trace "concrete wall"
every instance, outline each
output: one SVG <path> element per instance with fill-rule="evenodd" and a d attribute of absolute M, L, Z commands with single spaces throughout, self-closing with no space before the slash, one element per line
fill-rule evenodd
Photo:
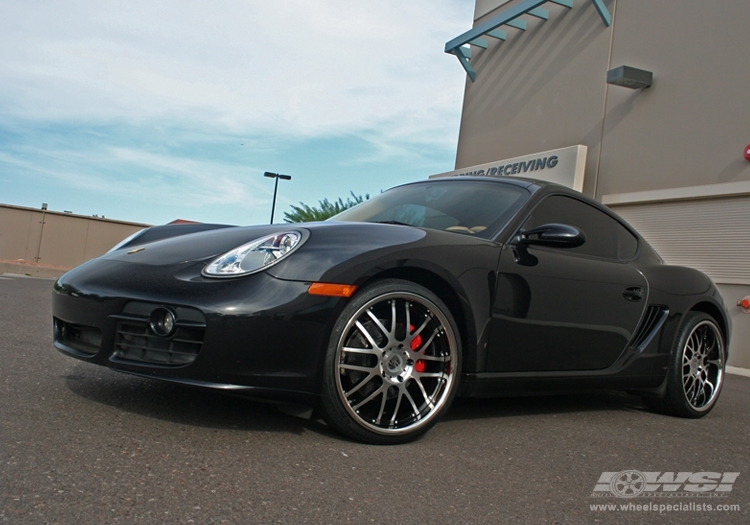
<path fill-rule="evenodd" d="M 12 261 L 21 260 L 69 269 L 97 256 L 102 255 L 121 240 L 149 225 L 49 211 L 0 204 L 0 259 Z"/>
<path fill-rule="evenodd" d="M 618 1 L 613 26 L 612 67 L 627 64 L 654 72 L 654 85 L 639 92 L 612 85 L 608 89 L 597 197 L 608 194 L 750 180 L 750 163 L 743 156 L 744 147 L 750 142 L 748 127 L 750 116 L 748 53 L 750 47 L 750 3 L 730 0 L 679 2 L 644 0 Z"/>
<path fill-rule="evenodd" d="M 595 171 L 599 154 L 605 96 L 610 33 L 590 2 L 577 2 L 572 10 L 551 3 L 543 6 L 551 12 L 548 21 L 525 17 L 529 28 L 525 31 L 508 29 L 506 42 L 490 39 L 488 49 L 472 48 L 472 65 L 477 72 L 476 82 L 472 82 L 467 78 L 456 162 L 456 169 L 479 164 L 579 144 L 588 146 L 586 193 L 593 195 L 593 179 L 587 175 Z M 476 22 L 481 22 L 498 13 L 494 11 Z M 510 2 L 499 9 L 505 9 L 518 2 Z"/>
<path fill-rule="evenodd" d="M 501 159 L 583 143 L 589 148 L 584 192 L 598 198 L 610 194 L 750 180 L 750 164 L 743 157 L 743 149 L 750 141 L 747 125 L 749 121 L 747 51 L 750 47 L 750 11 L 745 3 L 728 0 L 683 3 L 647 0 L 603 0 L 613 14 L 611 27 L 606 27 L 590 1 L 577 1 L 571 10 L 548 3 L 550 18 L 546 22 L 526 16 L 528 31 L 509 29 L 506 43 L 490 39 L 489 49 L 472 48 L 472 65 L 478 74 L 475 83 L 467 79 L 456 163 L 456 169 Z M 637 91 L 606 84 L 606 71 L 624 64 L 654 72 L 654 86 Z M 481 22 L 518 2 L 508 2 L 476 21 Z M 478 0 L 477 12 L 487 10 L 488 0 Z"/>

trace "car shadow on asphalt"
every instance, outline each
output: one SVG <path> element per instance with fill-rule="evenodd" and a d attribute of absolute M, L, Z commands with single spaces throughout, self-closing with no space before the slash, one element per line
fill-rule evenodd
<path fill-rule="evenodd" d="M 305 419 L 281 413 L 274 405 L 200 388 L 124 374 L 103 368 L 77 363 L 63 378 L 68 389 L 72 394 L 98 404 L 147 417 L 191 426 L 259 432 L 280 432 L 294 434 L 309 432 L 342 438 L 317 418 Z M 599 392 L 595 393 L 474 399 L 458 398 L 443 419 L 450 421 L 600 411 L 646 411 L 638 397 L 616 392 Z"/>
<path fill-rule="evenodd" d="M 649 412 L 639 397 L 622 392 L 606 391 L 589 392 L 496 397 L 492 398 L 460 398 L 455 400 L 450 410 L 443 420 L 462 420 L 509 417 L 589 412 L 606 411 L 610 412 L 621 411 Z"/>
<path fill-rule="evenodd" d="M 101 405 L 150 418 L 198 427 L 265 432 L 282 432 L 296 434 L 311 431 L 324 434 L 333 433 L 314 421 L 287 415 L 279 411 L 274 405 L 197 387 L 144 378 L 84 364 L 76 364 L 70 372 L 62 377 L 68 390 L 76 396 Z"/>

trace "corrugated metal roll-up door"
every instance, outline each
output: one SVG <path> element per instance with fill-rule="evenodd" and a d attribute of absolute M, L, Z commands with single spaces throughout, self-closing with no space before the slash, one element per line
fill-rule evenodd
<path fill-rule="evenodd" d="M 611 205 L 612 209 L 633 226 L 657 251 L 668 264 L 689 266 L 703 271 L 717 283 L 730 284 L 750 284 L 750 196 L 741 196 L 697 200 L 675 201 L 637 204 Z"/>

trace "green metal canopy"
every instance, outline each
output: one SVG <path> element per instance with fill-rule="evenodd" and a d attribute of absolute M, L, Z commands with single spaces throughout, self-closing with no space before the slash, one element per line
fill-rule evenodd
<path fill-rule="evenodd" d="M 504 26 L 511 27 L 520 30 L 526 30 L 526 20 L 520 17 L 526 14 L 546 21 L 549 17 L 549 10 L 539 7 L 547 3 L 553 3 L 569 9 L 573 7 L 573 0 L 525 0 L 502 11 L 498 14 L 468 31 L 446 43 L 445 52 L 456 56 L 472 81 L 476 79 L 476 73 L 470 64 L 471 50 L 468 44 L 487 49 L 488 41 L 484 36 L 504 41 L 506 37 L 506 31 L 500 28 Z M 599 13 L 606 26 L 611 26 L 611 15 L 602 0 L 591 0 Z"/>

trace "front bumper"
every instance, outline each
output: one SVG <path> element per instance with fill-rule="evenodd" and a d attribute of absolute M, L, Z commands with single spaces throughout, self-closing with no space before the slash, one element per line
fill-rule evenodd
<path fill-rule="evenodd" d="M 64 354 L 122 372 L 238 393 L 252 397 L 281 402 L 313 403 L 319 392 L 319 373 L 333 320 L 343 306 L 343 300 L 306 294 L 310 282 L 280 280 L 263 272 L 235 279 L 208 279 L 201 276 L 202 262 L 187 262 L 163 267 L 101 259 L 91 261 L 62 276 L 55 284 L 53 295 L 54 346 Z M 154 310 L 173 312 L 176 320 L 174 333 L 161 338 L 150 329 L 149 320 Z"/>

